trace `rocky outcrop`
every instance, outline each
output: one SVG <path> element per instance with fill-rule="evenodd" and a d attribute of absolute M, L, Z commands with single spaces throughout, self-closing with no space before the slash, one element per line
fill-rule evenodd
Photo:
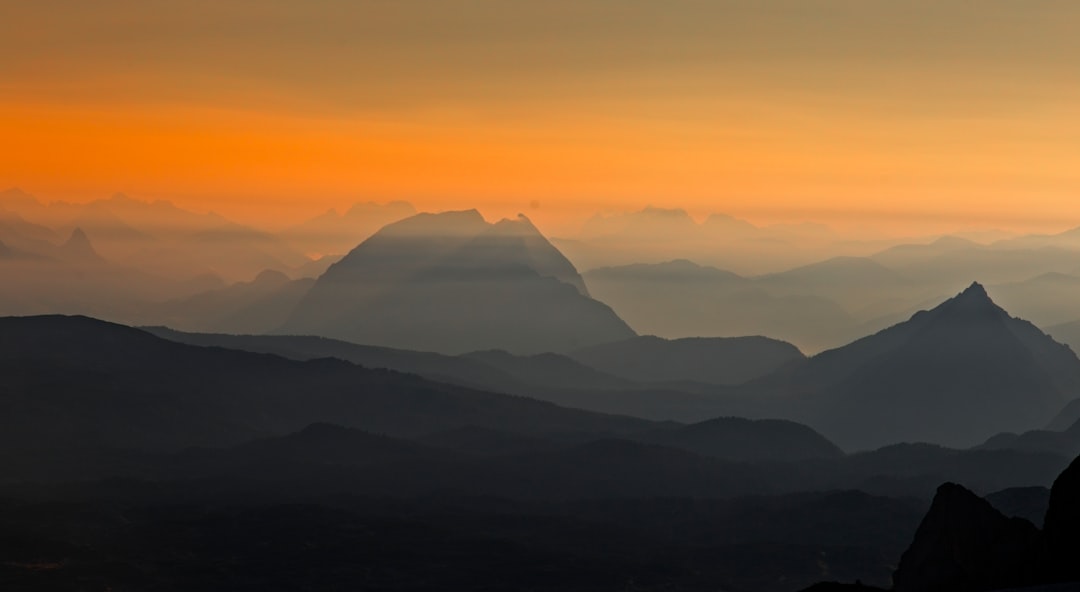
<path fill-rule="evenodd" d="M 1022 586 L 1039 582 L 1044 568 L 1042 564 L 1045 548 L 1041 533 L 1031 522 L 1020 518 L 1007 518 L 986 501 L 960 485 L 947 483 L 939 487 L 931 507 L 920 526 L 912 544 L 902 557 L 899 567 L 894 576 L 894 589 L 898 592 L 944 592 L 990 590 Z"/>

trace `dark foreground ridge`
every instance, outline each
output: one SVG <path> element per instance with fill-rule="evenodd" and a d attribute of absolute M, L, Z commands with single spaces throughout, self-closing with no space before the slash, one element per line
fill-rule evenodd
<path fill-rule="evenodd" d="M 1026 519 L 1005 517 L 985 500 L 958 485 L 950 483 L 941 486 L 909 549 L 905 552 L 895 576 L 895 591 L 900 592 L 943 592 L 957 590 L 984 591 L 1071 583 L 1080 588 L 1080 483 L 1080 457 L 1055 480 L 1042 531 Z"/>

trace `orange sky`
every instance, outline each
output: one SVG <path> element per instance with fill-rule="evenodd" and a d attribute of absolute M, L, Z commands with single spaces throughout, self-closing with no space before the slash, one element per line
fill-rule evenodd
<path fill-rule="evenodd" d="M 595 211 L 624 211 L 649 204 L 739 215 L 757 221 L 815 219 L 841 225 L 872 222 L 914 232 L 957 227 L 1061 228 L 1080 225 L 1080 42 L 1069 24 L 1080 23 L 1080 6 L 1071 2 L 911 2 L 902 4 L 829 1 L 635 3 L 595 0 L 538 3 L 338 0 L 215 3 L 111 0 L 86 5 L 46 0 L 4 7 L 0 19 L 12 25 L 0 41 L 0 185 L 17 186 L 47 199 L 87 200 L 120 191 L 277 226 L 353 201 L 407 199 L 423 209 L 479 207 L 491 217 L 524 211 L 548 226 L 567 227 Z"/>

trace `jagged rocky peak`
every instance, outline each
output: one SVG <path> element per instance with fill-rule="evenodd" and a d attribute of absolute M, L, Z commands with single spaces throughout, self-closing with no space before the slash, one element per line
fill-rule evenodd
<path fill-rule="evenodd" d="M 947 318 L 978 321 L 989 320 L 1000 318 L 1005 319 L 1009 318 L 1008 313 L 993 301 L 982 284 L 976 281 L 964 290 L 938 307 L 939 314 Z"/>
<path fill-rule="evenodd" d="M 1028 521 L 1020 518 L 1007 518 L 987 501 L 960 485 L 946 482 L 938 488 L 930 509 L 917 530 L 914 541 L 902 557 L 894 578 L 894 591 L 899 592 L 944 592 L 956 590 L 987 590 L 1020 586 L 1030 583 L 1042 548 L 1039 530 Z"/>

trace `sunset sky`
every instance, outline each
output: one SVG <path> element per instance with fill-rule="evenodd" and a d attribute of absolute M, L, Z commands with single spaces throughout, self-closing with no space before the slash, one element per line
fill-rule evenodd
<path fill-rule="evenodd" d="M 233 0 L 101 0 L 94 2 L 0 0 L 0 187 L 17 186 L 46 199 L 90 200 L 120 191 L 277 226 L 355 201 L 407 199 L 422 209 L 480 208 L 491 217 L 525 211 L 541 222 L 561 227 L 597 211 L 619 212 L 651 205 L 686 208 L 696 215 L 722 211 L 760 222 L 807 219 L 843 224 L 875 223 L 920 230 L 955 226 L 1053 230 L 1080 224 L 1080 3 L 1073 1 L 667 0 Z"/>

